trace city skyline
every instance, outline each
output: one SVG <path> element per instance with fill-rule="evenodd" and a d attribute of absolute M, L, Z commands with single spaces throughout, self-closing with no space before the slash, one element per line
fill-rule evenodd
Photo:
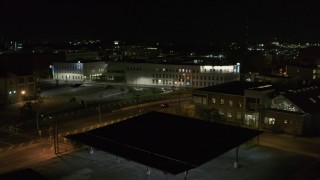
<path fill-rule="evenodd" d="M 316 6 L 311 3 L 298 3 L 281 1 L 255 2 L 245 1 L 239 2 L 230 0 L 225 2 L 219 1 L 163 1 L 117 1 L 106 2 L 98 1 L 38 1 L 34 0 L 28 1 L 16 0 L 14 1 L 2 1 L 0 5 L 2 26 L 0 35 L 7 40 L 60 40 L 83 39 L 98 39 L 110 41 L 119 40 L 138 42 L 162 41 L 185 42 L 219 42 L 238 41 L 242 42 L 249 41 L 253 42 L 277 40 L 281 41 L 304 42 L 319 42 L 320 38 L 317 33 L 320 29 L 317 23 L 320 19 L 320 15 L 316 14 Z"/>

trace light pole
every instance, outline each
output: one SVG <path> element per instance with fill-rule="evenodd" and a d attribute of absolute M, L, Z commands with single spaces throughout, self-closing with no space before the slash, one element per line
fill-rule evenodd
<path fill-rule="evenodd" d="M 136 95 L 136 104 L 137 114 L 139 114 L 139 109 L 138 104 L 139 106 L 139 95 Z"/>

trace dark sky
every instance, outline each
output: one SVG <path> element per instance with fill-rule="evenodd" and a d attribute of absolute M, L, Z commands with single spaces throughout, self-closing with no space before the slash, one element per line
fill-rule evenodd
<path fill-rule="evenodd" d="M 0 33 L 5 39 L 20 40 L 61 40 L 84 39 L 98 39 L 110 41 L 115 40 L 140 41 L 179 41 L 191 42 L 202 41 L 206 42 L 243 41 L 245 36 L 247 24 L 249 28 L 249 40 L 258 42 L 269 41 L 276 37 L 281 41 L 305 41 L 320 42 L 320 14 L 316 3 L 282 1 L 271 0 L 267 1 L 203 0 L 170 1 L 166 0 L 158 1 L 148 0 L 127 0 L 109 1 L 87 0 L 0 0 Z"/>

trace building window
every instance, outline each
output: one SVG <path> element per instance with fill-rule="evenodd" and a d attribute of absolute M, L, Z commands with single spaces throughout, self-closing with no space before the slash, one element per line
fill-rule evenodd
<path fill-rule="evenodd" d="M 221 105 L 225 104 L 224 103 L 224 99 L 221 99 L 220 102 Z"/>
<path fill-rule="evenodd" d="M 32 77 L 28 77 L 28 82 L 34 82 L 34 78 Z"/>
<path fill-rule="evenodd" d="M 227 112 L 227 117 L 231 118 L 232 116 L 232 112 L 230 111 Z"/>
<path fill-rule="evenodd" d="M 212 98 L 212 104 L 215 104 L 216 103 L 216 99 L 214 98 Z"/>
<path fill-rule="evenodd" d="M 224 113 L 222 109 L 219 109 L 219 115 L 224 115 Z"/>
<path fill-rule="evenodd" d="M 231 100 L 229 100 L 229 106 L 233 106 L 233 101 Z"/>
<path fill-rule="evenodd" d="M 238 107 L 242 107 L 242 106 L 241 102 L 238 102 Z"/>
<path fill-rule="evenodd" d="M 273 125 L 275 124 L 275 118 L 273 118 L 265 117 L 264 123 L 266 124 Z"/>
<path fill-rule="evenodd" d="M 19 78 L 18 81 L 20 83 L 24 83 L 24 78 Z"/>
<path fill-rule="evenodd" d="M 241 119 L 242 114 L 240 113 L 242 112 L 237 112 L 236 115 L 237 119 Z"/>
<path fill-rule="evenodd" d="M 288 124 L 288 120 L 284 120 L 284 124 Z"/>

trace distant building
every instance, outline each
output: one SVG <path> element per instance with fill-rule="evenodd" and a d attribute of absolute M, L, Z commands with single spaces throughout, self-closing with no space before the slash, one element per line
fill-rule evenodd
<path fill-rule="evenodd" d="M 136 85 L 142 85 L 176 87 L 203 87 L 210 86 L 240 79 L 240 64 L 230 65 L 210 65 L 188 64 L 172 64 L 140 63 L 115 62 L 108 62 L 107 74 L 107 78 L 114 79 L 110 76 L 118 75 L 121 76 L 125 76 L 125 80 L 127 84 Z"/>
<path fill-rule="evenodd" d="M 163 56 L 163 50 L 157 47 L 146 46 L 130 45 L 120 45 L 117 43 L 115 43 L 115 46 L 111 49 L 107 49 L 105 52 L 105 56 L 109 59 L 116 61 L 122 61 L 125 59 L 152 59 Z"/>
<path fill-rule="evenodd" d="M 35 75 L 31 74 L 16 74 L 8 72 L 7 73 L 0 75 L 0 104 L 10 104 L 20 102 L 26 100 L 32 99 L 36 99 L 37 91 L 36 83 L 36 79 Z"/>
<path fill-rule="evenodd" d="M 302 83 L 303 84 L 309 84 L 312 82 L 320 79 L 320 48 L 318 47 L 308 47 L 310 48 L 303 49 L 303 50 L 299 56 L 291 63 L 287 65 L 287 74 L 291 76 L 298 77 Z"/>
<path fill-rule="evenodd" d="M 291 64 L 287 65 L 287 74 L 291 76 L 299 78 L 302 83 L 305 84 L 309 83 L 317 79 L 320 79 L 320 64 L 318 65 L 304 65 L 294 64 Z"/>
<path fill-rule="evenodd" d="M 214 86 L 197 89 L 193 90 L 193 102 L 201 107 L 209 109 L 213 121 L 218 120 L 222 122 L 258 129 L 273 130 L 271 131 L 283 132 L 296 135 L 301 135 L 316 134 L 320 129 L 320 115 L 319 117 L 320 109 L 320 88 L 315 86 L 293 91 L 293 89 L 284 93 L 275 92 L 275 89 L 270 84 L 251 82 L 231 82 Z"/>
<path fill-rule="evenodd" d="M 69 62 L 80 61 L 87 61 L 85 62 L 92 61 L 100 61 L 101 59 L 98 52 L 96 51 L 91 51 L 73 50 L 67 50 L 62 52 L 66 53 L 65 54 L 65 61 Z M 56 52 L 60 52 L 62 51 L 58 51 Z"/>
<path fill-rule="evenodd" d="M 86 80 L 93 80 L 98 79 L 103 75 L 104 75 L 106 68 L 106 64 L 104 61 L 90 62 L 83 62 L 77 61 L 79 62 L 54 62 L 52 66 L 51 67 L 52 77 L 59 83 L 73 83 L 82 82 Z"/>

